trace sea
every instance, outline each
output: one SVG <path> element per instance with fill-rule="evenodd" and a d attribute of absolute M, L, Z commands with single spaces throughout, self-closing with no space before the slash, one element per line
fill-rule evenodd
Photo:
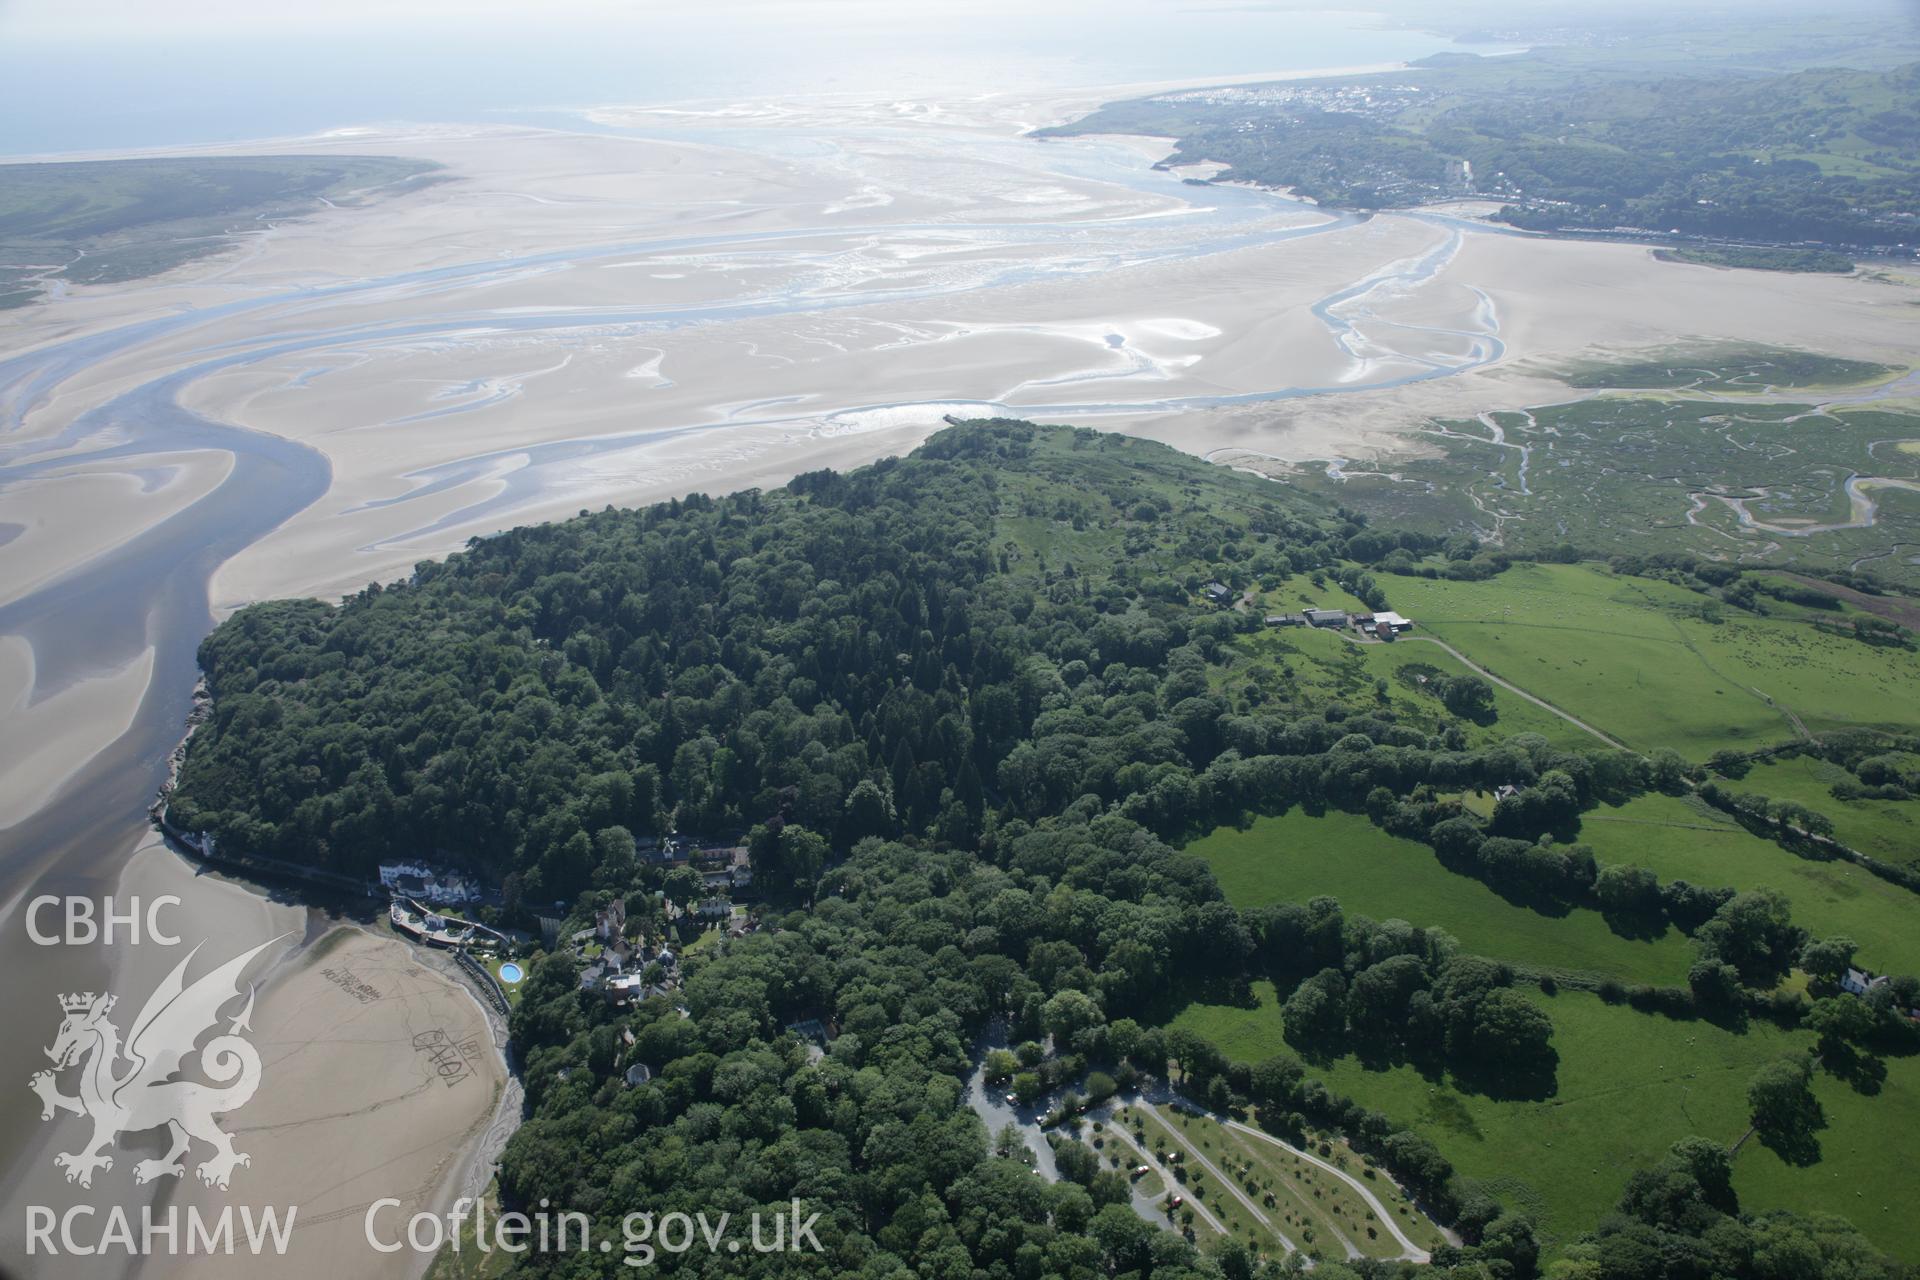
<path fill-rule="evenodd" d="M 927 97 L 1277 73 L 1407 61 L 1457 47 L 1450 38 L 1368 11 L 1302 9 L 1232 0 L 974 0 L 923 6 L 880 0 L 724 0 L 611 3 L 594 0 L 512 5 L 411 2 L 236 6 L 194 0 L 158 5 L 0 1 L 0 157 L 217 144 L 368 126 L 501 123 L 594 129 L 583 113 L 601 107 L 802 99 L 830 95 Z"/>

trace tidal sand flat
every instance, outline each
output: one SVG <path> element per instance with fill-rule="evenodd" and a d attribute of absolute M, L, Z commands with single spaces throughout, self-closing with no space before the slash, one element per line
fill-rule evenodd
<path fill-rule="evenodd" d="M 382 1225 L 402 1230 L 408 1216 L 451 1200 L 477 1136 L 494 1120 L 505 1076 L 493 1028 L 471 992 L 418 957 L 410 945 L 316 909 L 294 906 L 200 871 L 148 836 L 111 882 L 93 887 L 122 904 L 178 897 L 157 918 L 179 943 L 119 942 L 111 949 L 29 946 L 19 904 L 5 916 L 4 955 L 20 986 L 36 995 L 18 1011 L 22 1031 L 4 1050 L 6 1071 L 22 1080 L 42 1066 L 60 1014 L 54 995 L 83 988 L 121 996 L 113 1019 L 125 1029 L 157 981 L 195 947 L 189 980 L 257 945 L 270 944 L 245 976 L 254 996 L 246 1034 L 262 1062 L 255 1094 L 220 1122 L 248 1163 L 234 1169 L 226 1192 L 203 1185 L 196 1172 L 211 1150 L 198 1143 L 185 1155 L 183 1175 L 138 1182 L 135 1164 L 163 1154 L 164 1132 L 130 1134 L 84 1190 L 63 1180 L 53 1156 L 81 1147 L 89 1125 L 64 1113 L 43 1123 L 34 1105 L 6 1109 L 7 1147 L 18 1155 L 0 1192 L 5 1208 L 4 1254 L 10 1262 L 21 1254 L 27 1206 L 121 1208 L 137 1222 L 143 1206 L 216 1216 L 227 1205 L 294 1213 L 289 1245 L 274 1273 L 300 1277 L 413 1275 L 423 1262 L 417 1253 L 378 1254 L 365 1243 L 366 1210 L 380 1199 L 399 1201 Z M 152 1257 L 146 1274 L 257 1276 L 262 1262 L 243 1253 L 232 1257 Z M 124 1275 L 126 1258 L 60 1258 L 61 1275 Z"/>
<path fill-rule="evenodd" d="M 0 603 L 12 600 L 117 547 L 203 497 L 225 479 L 232 467 L 232 455 L 216 451 L 197 452 L 183 449 L 152 454 L 120 456 L 92 463 L 55 464 L 9 485 L 5 493 L 6 508 L 18 531 L 6 541 L 6 556 L 0 562 Z"/>
<path fill-rule="evenodd" d="M 1147 164 L 1167 144 L 1134 137 L 1033 141 L 1021 130 L 1088 105 L 1078 93 L 940 102 L 911 117 L 876 102 L 761 115 L 630 113 L 622 123 L 656 136 L 598 136 L 516 128 L 440 127 L 277 142 L 275 149 L 314 155 L 373 151 L 442 166 L 444 181 L 373 208 L 324 209 L 127 289 L 76 287 L 57 302 L 0 316 L 10 432 L 0 476 L 15 525 L 14 602 L 0 629 L 24 635 L 53 599 L 30 589 L 110 559 L 162 525 L 207 562 L 213 615 L 277 593 L 333 595 L 397 575 L 478 535 L 591 507 L 736 487 L 910 448 L 949 411 L 1096 422 L 1244 466 L 1422 451 L 1425 419 L 1564 396 L 1551 371 L 1583 356 L 1702 340 L 1763 342 L 1894 359 L 1909 346 L 1912 285 L 1896 280 L 1672 271 L 1638 246 L 1548 241 L 1432 214 L 1355 217 L 1242 187 L 1191 187 Z M 83 669 L 42 660 L 45 693 L 130 662 L 145 637 L 101 633 Z M 889 431 L 848 430 L 849 414 L 891 413 Z M 123 614 L 138 608 L 137 581 L 117 593 Z"/>
<path fill-rule="evenodd" d="M 61 790 L 90 760 L 127 731 L 152 679 L 154 650 L 143 649 L 122 665 L 93 673 L 44 696 L 36 687 L 32 647 L 15 637 L 0 637 L 0 716 L 4 716 L 7 731 L 0 735 L 0 829 L 13 826 Z"/>
<path fill-rule="evenodd" d="M 252 1153 L 244 1199 L 255 1203 L 298 1206 L 298 1218 L 283 1265 L 297 1276 L 407 1277 L 419 1273 L 423 1259 L 412 1248 L 384 1254 L 367 1247 L 367 1214 L 379 1200 L 399 1201 L 374 1211 L 375 1234 L 386 1244 L 403 1239 L 408 1219 L 450 1201 L 467 1152 L 492 1119 L 506 1077 L 491 1027 L 471 993 L 419 961 L 409 944 L 343 925 L 306 948 L 261 1000 L 254 1039 L 265 1061 L 261 1091 L 232 1125 L 237 1144 Z M 258 1259 L 236 1257 L 193 1264 L 192 1275 L 257 1276 Z M 205 1201 L 215 1208 L 228 1197 L 208 1195 Z"/>

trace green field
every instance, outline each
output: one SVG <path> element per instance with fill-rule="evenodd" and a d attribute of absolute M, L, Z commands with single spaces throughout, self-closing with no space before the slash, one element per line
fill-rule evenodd
<path fill-rule="evenodd" d="M 1351 611 L 1365 610 L 1365 604 L 1335 582 L 1327 581 L 1322 585 L 1315 585 L 1307 576 L 1293 575 L 1275 581 L 1270 585 L 1263 584 L 1256 597 L 1262 614 L 1283 613 L 1297 613 L 1309 608 L 1330 608 Z M 1304 631 L 1309 629 L 1299 628 L 1293 630 Z"/>
<path fill-rule="evenodd" d="M 1461 726 L 1472 745 L 1525 733 L 1538 733 L 1563 748 L 1591 746 L 1595 739 L 1564 719 L 1496 686 L 1494 719 L 1484 725 L 1462 720 L 1447 711 L 1436 696 L 1421 693 L 1416 685 L 1397 678 L 1404 667 L 1423 664 L 1450 676 L 1471 674 L 1463 664 L 1433 645 L 1356 643 L 1350 631 L 1301 627 L 1266 629 L 1238 640 L 1235 647 L 1249 660 L 1249 668 L 1234 667 L 1222 676 L 1223 685 L 1245 678 L 1250 670 L 1255 681 L 1275 680 L 1281 670 L 1291 673 L 1290 692 L 1390 710 L 1399 722 L 1436 732 L 1453 725 Z M 1302 591 L 1268 591 L 1260 595 L 1262 614 L 1300 612 Z M 1327 590 L 1311 593 L 1315 606 L 1357 609 L 1364 607 L 1331 584 Z"/>
<path fill-rule="evenodd" d="M 1746 1143 L 1735 1161 L 1735 1186 L 1745 1209 L 1788 1207 L 1800 1212 L 1827 1211 L 1846 1217 L 1885 1250 L 1910 1263 L 1920 1258 L 1920 1223 L 1912 1209 L 1920 1189 L 1920 1157 L 1909 1140 L 1920 1131 L 1920 1057 L 1887 1059 L 1888 1076 L 1880 1093 L 1866 1097 L 1840 1081 L 1822 1074 L 1814 1085 L 1829 1124 L 1818 1136 L 1821 1160 L 1808 1168 L 1794 1168 L 1757 1142 Z"/>
<path fill-rule="evenodd" d="M 1168 1025 L 1200 1035 L 1215 1045 L 1232 1060 L 1253 1063 L 1281 1052 L 1292 1052 L 1282 1039 L 1281 1002 L 1273 982 L 1258 980 L 1251 984 L 1251 1004 L 1189 1003 L 1174 1016 Z"/>
<path fill-rule="evenodd" d="M 1651 1163 L 1677 1138 L 1696 1133 L 1730 1144 L 1747 1130 L 1744 1084 L 1759 1064 L 1811 1038 L 1756 1021 L 1743 1031 L 1645 1014 L 1574 991 L 1555 997 L 1535 996 L 1554 1019 L 1559 1087 L 1545 1102 L 1509 1102 L 1468 1094 L 1405 1066 L 1373 1071 L 1349 1056 L 1317 1070 L 1329 1086 L 1424 1132 L 1468 1175 L 1538 1216 L 1550 1241 L 1564 1242 L 1592 1226 L 1616 1198 L 1629 1170 Z M 1207 858 L 1231 900 L 1240 905 L 1332 894 L 1351 912 L 1442 926 L 1462 939 L 1464 949 L 1521 964 L 1613 972 L 1628 981 L 1682 982 L 1692 948 L 1677 932 L 1651 944 L 1618 938 L 1593 912 L 1577 911 L 1557 920 L 1506 903 L 1476 881 L 1445 871 L 1424 846 L 1387 836 L 1356 815 L 1294 813 L 1215 833 L 1189 847 Z M 1778 887 L 1792 899 L 1795 920 L 1819 934 L 1846 932 L 1858 940 L 1867 963 L 1898 971 L 1920 968 L 1920 899 L 1847 864 L 1808 862 L 1742 830 L 1697 802 L 1657 795 L 1588 814 L 1580 836 L 1606 861 L 1634 862 L 1698 884 Z M 1825 1076 L 1818 1087 L 1832 1124 L 1821 1136 L 1823 1160 L 1808 1169 L 1791 1168 L 1755 1142 L 1744 1147 L 1736 1169 L 1747 1207 L 1825 1208 L 1848 1215 L 1883 1246 L 1915 1257 L 1920 1230 L 1897 1211 L 1865 1213 L 1854 1194 L 1862 1180 L 1885 1180 L 1890 1157 L 1896 1186 L 1920 1183 L 1920 1164 L 1893 1156 L 1879 1135 L 1910 1125 L 1920 1107 L 1920 1063 L 1894 1059 L 1884 1092 L 1868 1098 Z M 1191 1003 L 1170 1024 L 1202 1035 L 1235 1060 L 1253 1062 L 1287 1050 L 1278 992 L 1262 980 L 1244 1004 Z"/>
<path fill-rule="evenodd" d="M 1842 800 L 1832 795 L 1831 784 L 1849 776 L 1841 767 L 1812 757 L 1802 756 L 1757 763 L 1744 778 L 1727 782 L 1729 788 L 1801 803 L 1833 820 L 1835 837 L 1851 848 L 1887 862 L 1910 864 L 1920 860 L 1920 801 Z"/>
<path fill-rule="evenodd" d="M 1591 846 L 1603 863 L 1634 863 L 1655 871 L 1662 880 L 1683 879 L 1697 885 L 1779 889 L 1791 900 L 1794 921 L 1817 936 L 1848 935 L 1861 944 L 1860 959 L 1879 972 L 1920 972 L 1920 896 L 1848 862 L 1807 860 L 1749 833 L 1718 812 L 1696 800 L 1654 794 L 1641 796 L 1622 806 L 1603 806 L 1585 815 L 1578 839 Z"/>
<path fill-rule="evenodd" d="M 1476 583 L 1392 577 L 1388 588 L 1395 609 L 1415 619 L 1420 631 L 1444 640 L 1496 674 L 1638 749 L 1666 746 L 1698 760 L 1723 747 L 1750 749 L 1793 737 L 1792 711 L 1811 730 L 1914 722 L 1920 718 L 1920 658 L 1910 651 L 1872 647 L 1792 621 L 1743 615 L 1675 585 L 1620 576 L 1590 565 L 1519 565 L 1496 578 Z"/>
<path fill-rule="evenodd" d="M 1409 693 L 1395 675 L 1406 666 L 1431 666 L 1452 677 L 1472 674 L 1468 667 L 1437 646 L 1404 642 L 1417 637 L 1403 637 L 1393 643 L 1361 646 L 1364 664 L 1370 674 L 1388 678 L 1394 707 L 1404 710 L 1410 704 L 1432 717 L 1434 725 L 1459 722 L 1441 707 L 1436 697 Z M 1467 725 L 1470 741 L 1501 739 L 1524 733 L 1539 734 L 1560 747 L 1574 749 L 1595 747 L 1596 739 L 1577 726 L 1497 685 L 1494 689 L 1495 717 L 1489 725 Z M 1403 715 L 1401 719 L 1419 722 L 1419 715 Z"/>
<path fill-rule="evenodd" d="M 1318 818 L 1297 809 L 1279 817 L 1256 819 L 1246 830 L 1222 829 L 1190 844 L 1187 850 L 1207 859 L 1229 900 L 1242 907 L 1328 895 L 1338 898 L 1347 913 L 1440 927 L 1457 937 L 1465 951 L 1532 968 L 1579 971 L 1647 984 L 1683 984 L 1692 958 L 1691 944 L 1674 929 L 1653 942 L 1626 938 L 1612 932 L 1598 912 L 1576 908 L 1560 919 L 1510 903 L 1477 880 L 1446 870 L 1427 846 L 1382 832 L 1364 817 L 1334 812 Z"/>
<path fill-rule="evenodd" d="M 1536 1215 L 1545 1243 L 1562 1245 L 1593 1226 L 1615 1202 L 1630 1171 L 1654 1163 L 1676 1139 L 1696 1134 L 1730 1145 L 1748 1129 L 1745 1084 L 1761 1063 L 1811 1043 L 1811 1035 L 1756 1022 L 1741 1034 L 1703 1022 L 1678 1021 L 1607 1004 L 1589 994 L 1564 990 L 1552 999 L 1530 992 L 1554 1020 L 1554 1045 L 1560 1056 L 1556 1095 L 1542 1101 L 1503 1101 L 1465 1093 L 1403 1065 L 1374 1071 L 1350 1056 L 1312 1070 L 1332 1088 L 1420 1132 L 1436 1143 L 1461 1172 L 1484 1183 L 1507 1203 Z M 1918 1098 L 1913 1060 L 1891 1062 L 1886 1092 L 1868 1099 L 1823 1076 L 1819 1089 L 1834 1124 L 1822 1137 L 1823 1161 L 1807 1169 L 1789 1168 L 1758 1144 L 1749 1143 L 1737 1165 L 1747 1208 L 1833 1208 L 1848 1214 L 1881 1245 L 1913 1257 L 1920 1231 L 1909 1215 L 1868 1215 L 1841 1203 L 1854 1200 L 1855 1176 L 1886 1179 L 1888 1150 L 1872 1150 L 1869 1126 L 1909 1122 Z M 1257 1008 L 1192 1004 L 1171 1023 L 1208 1036 L 1236 1059 L 1253 1061 L 1288 1050 L 1272 988 L 1263 984 Z M 1893 1175 L 1904 1197 L 1920 1171 L 1909 1161 L 1897 1164 Z"/>

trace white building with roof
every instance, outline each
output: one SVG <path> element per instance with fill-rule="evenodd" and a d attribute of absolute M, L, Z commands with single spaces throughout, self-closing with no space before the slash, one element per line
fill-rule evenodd
<path fill-rule="evenodd" d="M 1841 980 L 1842 991 L 1858 996 L 1864 996 L 1889 980 L 1887 975 L 1873 975 L 1870 971 L 1849 967 Z"/>

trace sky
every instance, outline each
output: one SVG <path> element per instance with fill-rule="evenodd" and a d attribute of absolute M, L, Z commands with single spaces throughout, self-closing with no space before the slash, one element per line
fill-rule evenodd
<path fill-rule="evenodd" d="M 637 28 L 726 15 L 739 21 L 791 25 L 814 22 L 833 27 L 880 26 L 901 29 L 935 26 L 950 15 L 992 24 L 1037 16 L 1096 23 L 1129 12 L 1277 12 L 1338 7 L 1355 14 L 1379 10 L 1380 5 L 1244 0 L 965 0 L 931 7 L 891 0 L 537 0 L 329 0 L 322 4 L 263 3 L 259 0 L 0 0 L 0 30 L 17 39 L 125 39 L 238 34 L 287 35 L 461 24 L 494 27 L 561 27 Z"/>

